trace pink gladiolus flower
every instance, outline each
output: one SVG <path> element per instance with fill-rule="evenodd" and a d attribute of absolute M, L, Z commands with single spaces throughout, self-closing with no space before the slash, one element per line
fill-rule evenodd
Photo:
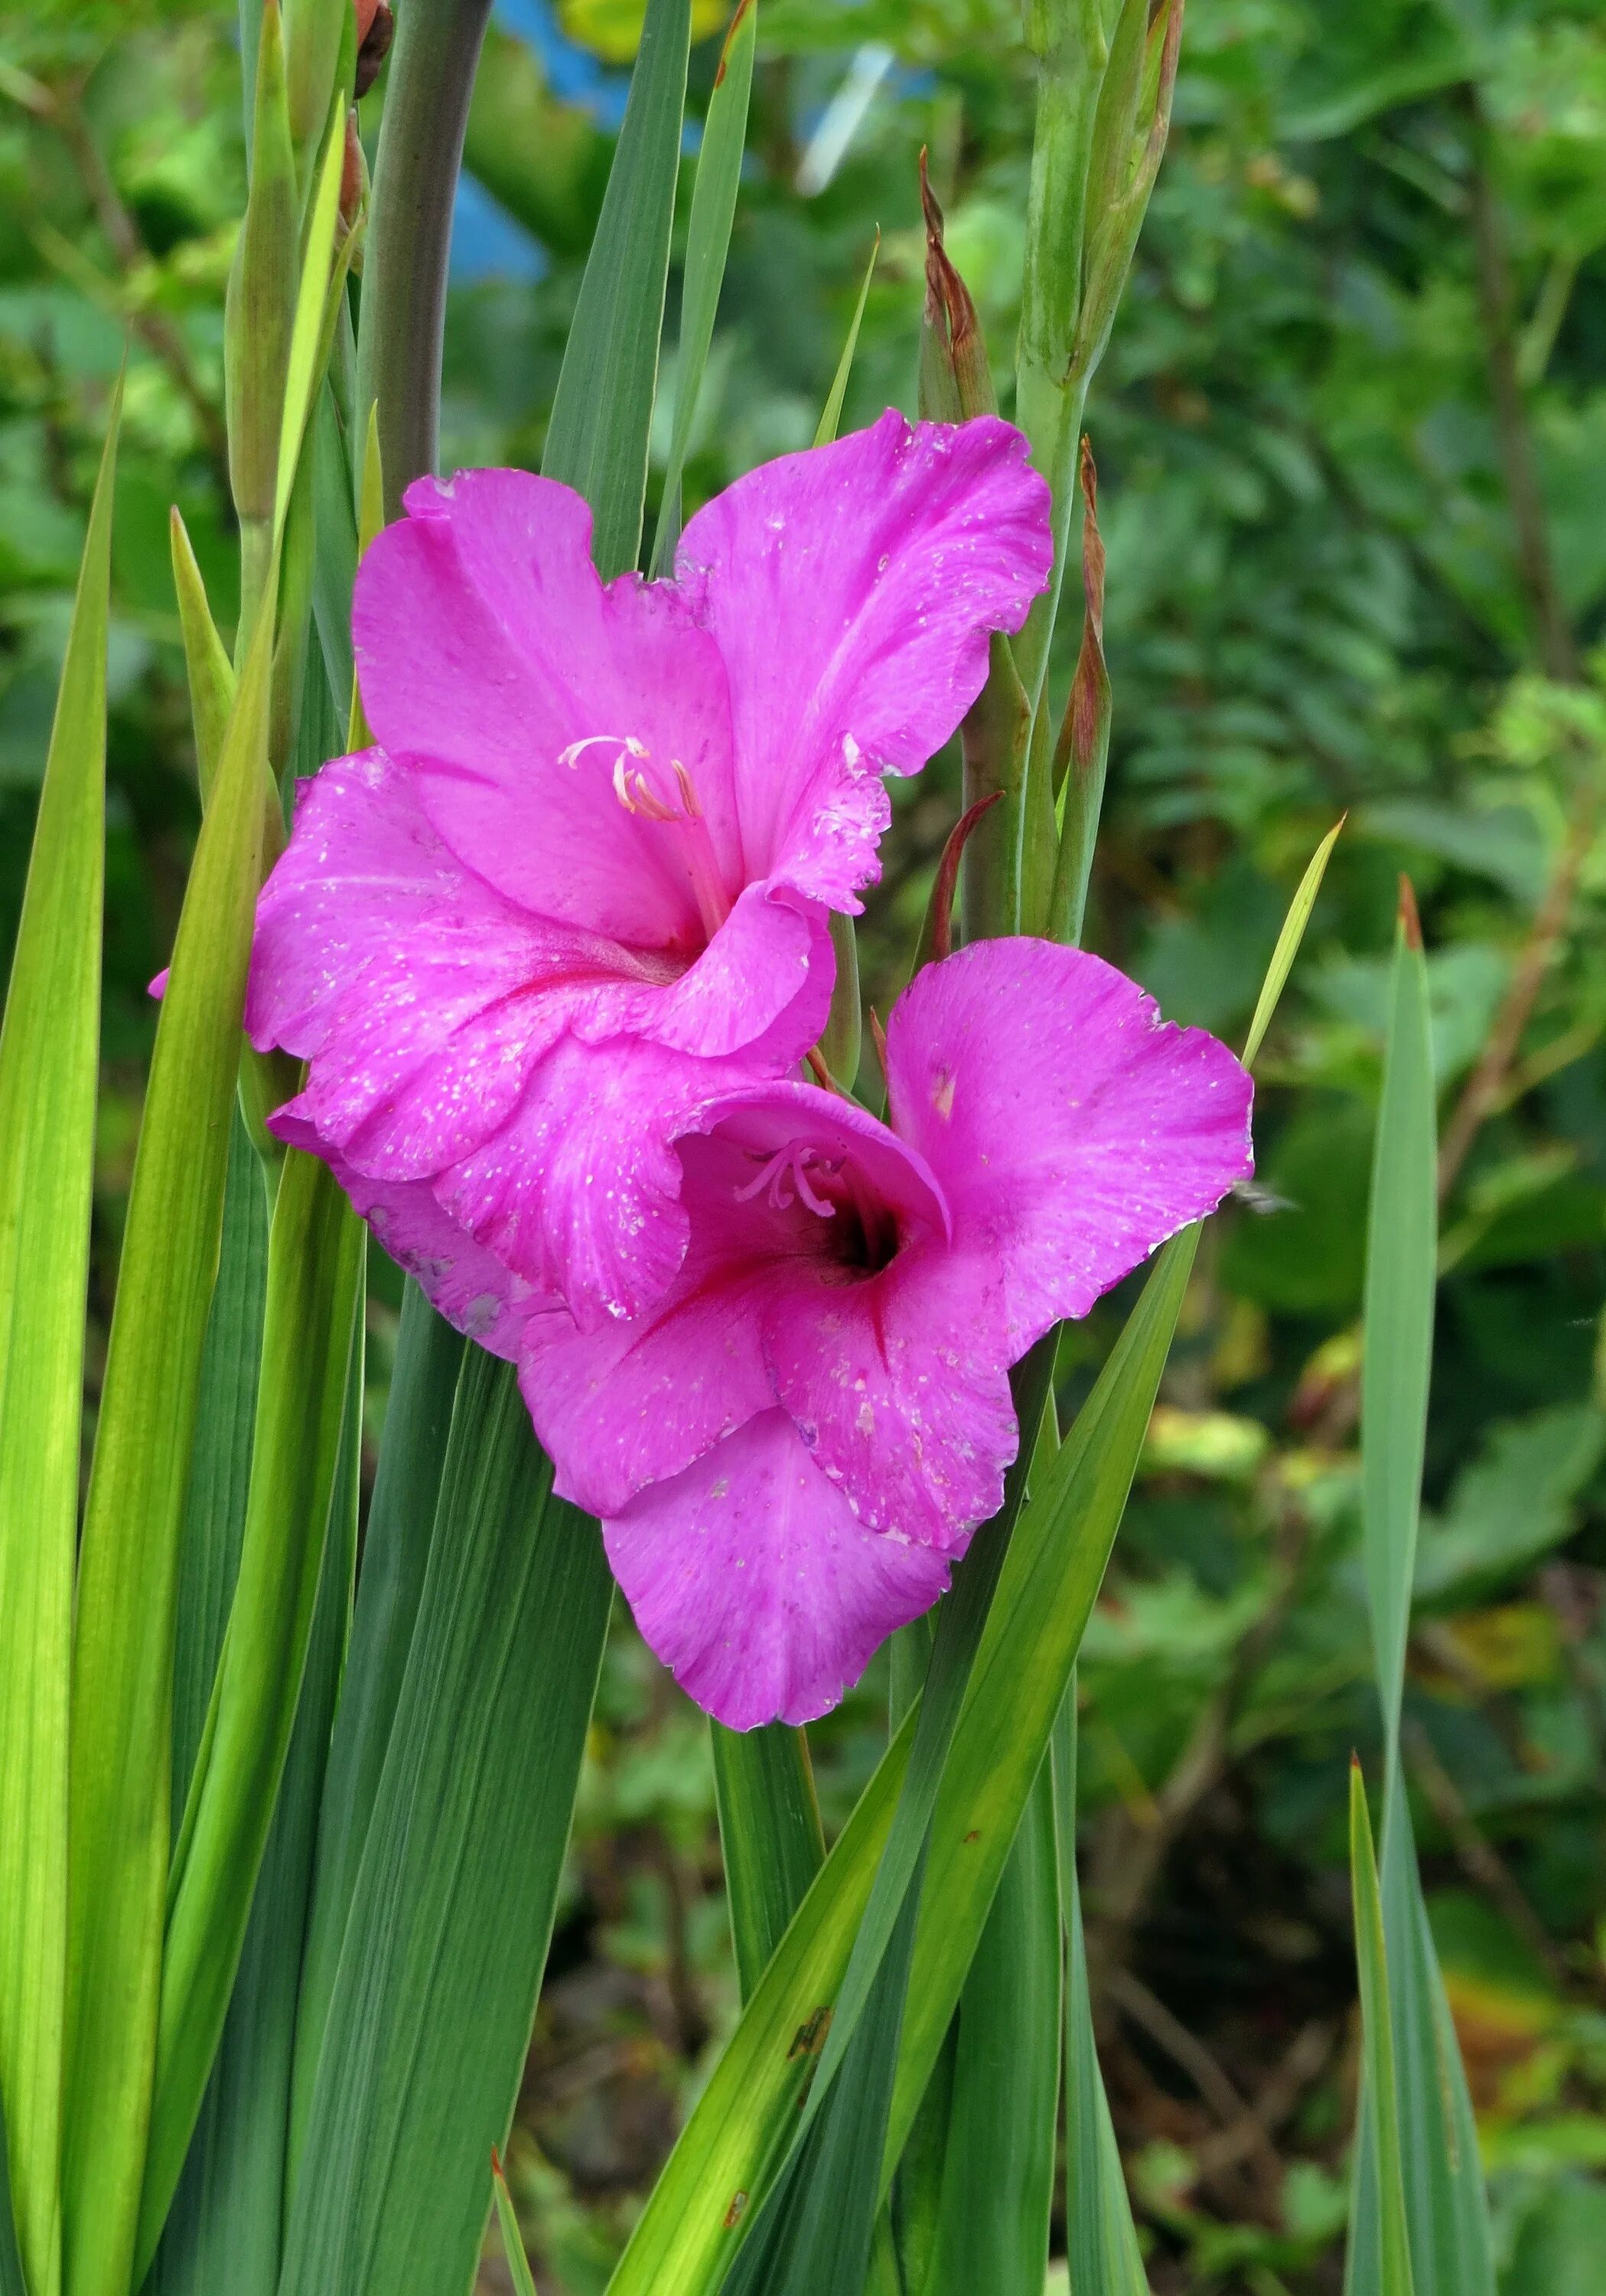
<path fill-rule="evenodd" d="M 750 472 L 691 520 L 669 583 L 600 582 L 589 561 L 590 512 L 569 488 L 520 472 L 478 471 L 409 489 L 406 517 L 377 537 L 357 576 L 353 627 L 373 750 L 332 762 L 303 792 L 291 840 L 261 899 L 247 1020 L 252 1040 L 305 1058 L 308 1081 L 279 1123 L 379 1190 L 426 1184 L 441 1211 L 532 1290 L 562 1294 L 582 1326 L 642 1310 L 674 1277 L 689 1234 L 671 1139 L 715 1093 L 792 1069 L 822 1031 L 833 979 L 827 910 L 856 910 L 889 812 L 881 774 L 915 772 L 953 732 L 986 677 L 988 632 L 1018 629 L 1050 570 L 1048 499 L 1017 431 L 996 420 L 912 429 L 891 411 L 868 430 Z"/>
<path fill-rule="evenodd" d="M 530 1318 L 518 1341 L 523 1390 L 563 1493 L 602 1519 L 609 1557 L 647 1641 L 697 1702 L 732 1727 L 808 1720 L 832 1706 L 888 1633 L 930 1606 L 976 1525 L 995 1513 L 1020 1439 L 1006 1374 L 1035 1340 L 1061 1317 L 1078 1316 L 1166 1237 L 1211 1209 L 1250 1168 L 1249 1076 L 1207 1032 L 1159 1026 L 1151 999 L 1094 956 L 1028 939 L 978 943 L 915 978 L 888 1027 L 889 1123 L 806 1083 L 756 1082 L 720 1097 L 678 1142 L 689 1249 L 668 1293 L 640 1319 L 586 1333 L 563 1314 Z"/>

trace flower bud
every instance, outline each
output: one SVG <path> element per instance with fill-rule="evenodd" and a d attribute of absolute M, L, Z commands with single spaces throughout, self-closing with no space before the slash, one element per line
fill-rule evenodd
<path fill-rule="evenodd" d="M 393 12 L 384 0 L 356 0 L 357 48 L 354 94 L 359 100 L 370 91 L 377 78 L 394 37 L 395 22 Z"/>
<path fill-rule="evenodd" d="M 943 212 L 930 185 L 926 151 L 920 154 L 920 191 L 926 233 L 926 296 L 921 334 L 920 367 L 920 412 L 928 419 L 958 421 L 996 411 L 996 402 L 980 323 L 973 299 L 945 249 Z"/>

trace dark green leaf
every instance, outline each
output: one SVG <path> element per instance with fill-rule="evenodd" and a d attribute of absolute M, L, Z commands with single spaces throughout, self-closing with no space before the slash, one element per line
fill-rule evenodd
<path fill-rule="evenodd" d="M 361 1346 L 354 1350 L 329 1536 L 296 1719 L 218 2054 L 144 2296 L 273 2296 L 279 2276 L 285 2193 L 291 2074 L 318 1809 L 348 1632 L 356 1539 L 363 1382 Z"/>
<path fill-rule="evenodd" d="M 714 1723 L 710 1726 L 721 1841 L 739 1980 L 743 2000 L 750 1997 L 824 1857 L 824 1847 L 805 1733 L 778 1724 L 739 1734 Z"/>
<path fill-rule="evenodd" d="M 322 1798 L 315 1892 L 309 1921 L 296 2035 L 296 2062 L 291 2120 L 292 2167 L 299 2156 L 340 1948 L 396 1715 L 429 1561 L 455 1396 L 468 1346 L 409 1280 L 406 1289 L 384 1431 L 367 1521 L 354 1619 Z"/>
<path fill-rule="evenodd" d="M 290 2208 L 281 2296 L 379 2296 L 401 2288 L 447 2292 L 468 2285 L 491 2200 L 487 2169 L 492 2144 L 504 2142 L 530 2031 L 610 1602 L 610 1583 L 595 1529 L 551 1494 L 552 1470 L 537 1446 L 512 1366 L 471 1349 L 460 1382 L 431 1549 L 387 1753 L 346 1923 Z"/>
<path fill-rule="evenodd" d="M 1042 2296 L 1047 2264 L 1057 2139 L 1061 1998 L 1061 1899 L 1056 1869 L 1052 1780 L 1045 1763 L 1036 1783 L 971 1963 L 960 1999 L 946 2152 L 934 2258 L 923 2296 L 967 2296 L 982 2288 L 992 2296 Z"/>
<path fill-rule="evenodd" d="M 319 1160 L 292 1151 L 281 1177 L 269 1240 L 267 1292 L 250 1492 L 234 1603 L 195 1775 L 175 1855 L 163 1964 L 155 2087 L 138 2252 L 141 2271 L 152 2255 L 177 2181 L 221 2035 L 293 1726 L 336 1492 L 359 1308 L 365 1233 L 329 1168 Z"/>
<path fill-rule="evenodd" d="M 262 1168 L 237 1111 L 232 1125 L 222 1247 L 202 1360 L 201 1389 L 182 1537 L 175 1648 L 171 1821 L 177 1836 L 210 1702 L 236 1577 L 248 1497 L 266 1278 L 268 1214 Z"/>
<path fill-rule="evenodd" d="M 1054 1727 L 1052 1760 L 1057 1849 L 1066 1931 L 1065 2062 L 1066 2175 L 1065 2202 L 1069 2280 L 1073 2289 L 1098 2291 L 1100 2296 L 1148 2296 L 1148 2287 L 1097 2054 L 1094 2029 L 1077 1861 L 1077 1742 L 1076 1684 L 1074 1676 Z"/>

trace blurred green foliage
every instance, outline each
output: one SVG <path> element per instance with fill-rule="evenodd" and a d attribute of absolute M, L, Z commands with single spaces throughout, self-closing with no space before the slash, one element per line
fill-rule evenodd
<path fill-rule="evenodd" d="M 1081 1661 L 1086 1915 L 1107 2077 L 1159 2290 L 1330 2290 L 1354 2083 L 1353 1975 L 1343 1857 L 1345 1756 L 1376 1741 L 1358 1543 L 1354 1390 L 1366 1188 L 1397 873 L 1411 873 L 1426 920 L 1446 1174 L 1438 1339 L 1405 1738 L 1430 1896 L 1492 2170 L 1505 2296 L 1584 2296 L 1606 2241 L 1606 1377 L 1598 1357 L 1606 1269 L 1606 21 L 1592 0 L 1192 0 L 1170 148 L 1088 422 L 1100 472 L 1116 729 L 1088 940 L 1151 985 L 1170 1016 L 1241 1033 L 1297 871 L 1340 810 L 1350 816 L 1261 1075 L 1258 1182 L 1209 1233 L 1144 1469 Z M 197 813 L 166 524 L 177 502 L 225 627 L 234 576 L 220 422 L 223 296 L 244 178 L 233 15 L 203 0 L 16 1 L 0 19 L 0 940 L 10 945 L 83 527 L 113 376 L 131 349 L 114 544 L 106 1021 L 95 1259 L 100 1299 L 116 1251 L 151 1022 L 143 986 L 166 957 Z M 813 435 L 877 224 L 883 237 L 843 420 L 913 403 L 922 270 L 915 159 L 926 144 L 954 257 L 979 305 L 1007 413 L 1032 96 L 1013 0 L 762 0 L 751 149 L 685 488 L 690 500 Z M 622 1622 L 616 1628 L 511 2169 L 543 2288 L 593 2296 L 734 2000 L 704 1729 Z M 512 253 L 501 264 L 465 240 L 447 332 L 444 461 L 537 463 L 639 11 L 621 0 L 520 1 L 495 22 L 469 137 L 469 164 Z M 861 939 L 869 995 L 883 1010 L 903 972 L 958 795 L 956 758 L 897 791 L 897 825 Z M 829 1823 L 874 1762 L 886 1686 L 878 1671 L 814 1736 Z M 1121 1311 L 1117 1299 L 1061 1354 L 1067 1403 L 1085 1390 Z M 396 1293 L 375 1283 L 373 1414 L 381 1414 Z M 718 42 L 693 50 L 693 110 L 707 101 Z M 656 437 L 660 472 L 673 412 L 670 357 Z"/>

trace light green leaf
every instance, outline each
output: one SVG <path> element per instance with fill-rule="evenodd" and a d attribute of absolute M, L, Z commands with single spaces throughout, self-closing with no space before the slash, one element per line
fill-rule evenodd
<path fill-rule="evenodd" d="M 153 2070 L 169 1847 L 171 1696 L 178 1546 L 209 1308 L 218 1258 L 232 1103 L 239 1062 L 241 1018 L 262 851 L 271 624 L 262 616 L 246 662 L 192 867 L 158 1027 L 130 1195 L 79 1559 L 72 1702 L 70 1898 L 63 2204 L 72 2234 L 65 2259 L 70 2296 L 127 2296 L 143 2177 Z"/>
<path fill-rule="evenodd" d="M 281 2296 L 389 2296 L 396 2289 L 455 2290 L 469 2285 L 489 2204 L 486 2169 L 491 2144 L 504 2143 L 533 2020 L 610 1602 L 610 1581 L 595 1528 L 552 1495 L 552 1469 L 537 1445 L 512 1366 L 471 1349 L 460 1382 L 424 1587 L 335 1972 L 288 2219 Z"/>
<path fill-rule="evenodd" d="M 605 580 L 635 566 L 639 553 L 682 128 L 690 33 L 690 0 L 651 0 L 621 130 L 555 393 L 542 463 L 544 473 L 575 487 L 594 512 L 593 557 Z"/>
<path fill-rule="evenodd" d="M 744 149 L 758 12 L 757 0 L 740 0 L 729 27 L 707 110 L 691 206 L 684 275 L 674 424 L 653 552 L 652 571 L 667 572 L 679 527 L 682 477 L 712 335 L 727 258 Z"/>
<path fill-rule="evenodd" d="M 0 2086 L 6 2101 L 18 2234 L 35 2296 L 55 2290 L 60 2270 L 59 2164 L 67 1940 L 69 1729 L 85 1322 L 99 1055 L 108 607 L 113 480 L 120 409 L 119 383 L 94 498 L 41 794 L 0 1043 Z"/>
<path fill-rule="evenodd" d="M 833 441 L 837 436 L 844 401 L 881 246 L 881 232 L 877 227 L 843 348 L 813 441 L 816 447 Z"/>
<path fill-rule="evenodd" d="M 184 654 L 200 788 L 203 804 L 209 795 L 221 750 L 235 690 L 234 669 L 213 621 L 201 572 L 181 514 L 175 504 L 169 513 L 171 558 Z"/>
<path fill-rule="evenodd" d="M 269 1245 L 267 1294 L 249 1505 L 235 1592 L 203 1743 L 174 1857 L 162 1979 L 155 2088 L 138 2251 L 141 2269 L 152 2255 L 180 2174 L 226 2013 L 294 1719 L 332 1506 L 359 1300 L 365 1233 L 326 1164 L 291 1151 L 280 1182 Z"/>
<path fill-rule="evenodd" d="M 299 464 L 302 444 L 315 393 L 328 361 L 330 340 L 327 324 L 332 297 L 343 286 L 344 265 L 332 279 L 345 140 L 345 111 L 337 99 L 330 116 L 308 221 L 287 357 L 276 461 L 274 525 L 275 537 L 282 533 Z"/>
<path fill-rule="evenodd" d="M 498 2151 L 492 2149 L 492 2172 L 496 2209 L 505 2257 L 516 2296 L 537 2296 Z"/>
<path fill-rule="evenodd" d="M 887 2221 L 879 2206 L 878 2165 L 891 2092 L 913 1938 L 915 1898 L 906 1898 L 834 2079 L 816 2116 L 763 2205 L 761 2215 L 722 2290 L 722 2296 L 873 2296 L 885 2285 L 876 2251 L 876 2230 Z"/>
<path fill-rule="evenodd" d="M 1257 1003 L 1241 1057 L 1245 1068 L 1252 1068 L 1282 994 L 1313 910 L 1332 852 L 1344 824 L 1342 817 L 1320 842 L 1300 881 L 1279 937 Z"/>

